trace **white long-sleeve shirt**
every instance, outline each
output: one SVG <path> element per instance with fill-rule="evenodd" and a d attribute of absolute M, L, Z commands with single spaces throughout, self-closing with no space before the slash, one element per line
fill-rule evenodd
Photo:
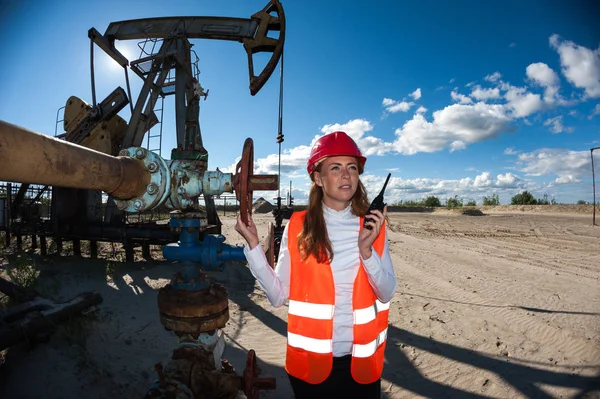
<path fill-rule="evenodd" d="M 352 214 L 350 206 L 341 211 L 336 211 L 323 205 L 326 225 L 334 256 L 331 265 L 335 286 L 335 295 L 333 345 L 333 356 L 337 357 L 352 354 L 353 330 L 353 320 L 352 295 L 354 282 L 360 266 L 360 255 L 358 247 L 358 235 L 360 227 L 360 218 Z M 286 303 L 289 297 L 290 275 L 290 254 L 288 248 L 288 225 L 286 225 L 282 237 L 278 260 L 275 271 L 269 266 L 262 246 L 258 245 L 251 251 L 246 244 L 244 251 L 251 271 L 273 306 L 279 307 Z M 381 258 L 374 249 L 371 256 L 367 259 L 362 259 L 369 281 L 380 301 L 387 302 L 393 297 L 396 287 L 396 279 L 389 251 L 387 236 L 387 231 L 384 249 Z"/>

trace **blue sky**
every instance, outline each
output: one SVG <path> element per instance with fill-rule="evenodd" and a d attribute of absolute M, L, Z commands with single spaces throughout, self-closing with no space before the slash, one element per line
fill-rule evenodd
<path fill-rule="evenodd" d="M 382 1 L 283 1 L 287 22 L 285 53 L 282 176 L 283 197 L 291 179 L 298 204 L 306 197 L 310 185 L 304 166 L 313 140 L 334 130 L 345 130 L 355 138 L 368 158 L 363 180 L 372 196 L 379 190 L 389 170 L 393 173 L 385 198 L 390 203 L 435 195 L 443 199 L 455 196 L 480 203 L 483 197 L 498 193 L 503 204 L 523 189 L 567 203 L 592 199 L 590 148 L 600 146 L 600 29 L 597 23 L 600 5 L 592 1 Z M 103 33 L 111 21 L 164 16 L 226 16 L 248 18 L 266 4 L 265 0 L 143 2 L 5 1 L 0 4 L 0 70 L 1 74 L 0 119 L 47 134 L 54 134 L 56 113 L 73 94 L 91 103 L 88 29 L 92 27 Z M 279 83 L 278 70 L 258 95 L 249 95 L 246 55 L 240 43 L 209 40 L 193 40 L 194 48 L 200 59 L 200 83 L 211 92 L 201 104 L 200 120 L 204 144 L 209 153 L 209 169 L 232 170 L 246 137 L 254 138 L 256 173 L 277 173 L 278 147 L 276 142 Z M 121 68 L 96 48 L 96 80 L 98 101 L 126 82 Z M 167 158 L 175 144 L 173 96 L 165 101 L 163 156 Z M 137 41 L 116 43 L 130 61 L 138 58 Z M 133 100 L 137 98 L 142 81 L 130 72 Z M 596 174 L 600 181 L 600 150 L 595 152 Z M 120 115 L 129 118 L 128 106 Z"/>

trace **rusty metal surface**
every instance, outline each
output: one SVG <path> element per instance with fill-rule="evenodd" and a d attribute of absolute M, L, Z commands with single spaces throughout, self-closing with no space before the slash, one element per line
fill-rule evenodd
<path fill-rule="evenodd" d="M 272 390 L 276 389 L 276 378 L 259 378 L 260 370 L 257 364 L 255 351 L 252 348 L 248 353 L 246 365 L 242 378 L 242 390 L 248 399 L 259 399 L 259 390 Z"/>
<path fill-rule="evenodd" d="M 161 323 L 167 328 L 177 333 L 182 333 L 196 335 L 205 332 L 209 332 L 224 327 L 229 319 L 228 302 L 226 289 L 222 286 L 218 284 L 213 284 L 207 289 L 195 291 L 180 290 L 176 289 L 169 284 L 158 291 L 158 306 L 160 313 Z"/>
<path fill-rule="evenodd" d="M 248 223 L 248 214 L 251 214 L 252 208 L 253 190 L 277 190 L 280 178 L 276 175 L 253 175 L 253 139 L 247 138 L 244 143 L 241 160 L 236 164 L 235 173 L 232 180 L 237 199 L 240 204 L 240 215 L 244 223 Z"/>
<path fill-rule="evenodd" d="M 207 352 L 188 353 L 183 357 L 174 352 L 173 357 L 164 369 L 160 363 L 155 366 L 158 376 L 158 382 L 152 386 L 146 395 L 146 398 L 161 399 L 173 398 L 216 399 L 233 399 L 237 397 L 242 385 L 242 379 L 236 373 L 233 367 L 226 360 L 222 361 L 218 370 L 206 362 L 212 355 Z"/>
<path fill-rule="evenodd" d="M 31 131 L 19 126 L 0 121 L 0 180 L 5 181 L 17 182 L 96 190 L 101 190 L 118 198 L 129 199 L 144 193 L 150 180 L 150 175 L 142 163 L 127 157 L 115 157 L 55 138 Z"/>

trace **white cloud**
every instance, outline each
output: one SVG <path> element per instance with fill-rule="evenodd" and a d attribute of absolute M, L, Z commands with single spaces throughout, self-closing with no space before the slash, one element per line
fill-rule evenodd
<path fill-rule="evenodd" d="M 596 105 L 590 116 L 588 116 L 589 121 L 590 120 L 597 115 L 600 115 L 600 104 L 596 104 Z"/>
<path fill-rule="evenodd" d="M 388 152 L 393 151 L 393 147 L 391 143 L 387 143 L 379 138 L 372 136 L 365 136 L 365 133 L 373 130 L 372 124 L 368 121 L 364 119 L 355 119 L 343 124 L 337 123 L 323 126 L 320 132 L 327 134 L 336 131 L 343 131 L 345 132 L 356 141 L 364 156 L 378 155 L 382 155 Z M 310 146 L 313 147 L 314 139 Z M 315 140 L 319 137 L 318 135 Z"/>
<path fill-rule="evenodd" d="M 483 101 L 500 98 L 500 92 L 499 88 L 487 88 L 485 89 L 478 85 L 473 88 L 470 96 L 478 100 Z"/>
<path fill-rule="evenodd" d="M 393 100 L 389 98 L 384 98 L 382 105 L 385 107 L 386 111 L 390 113 L 405 112 L 409 111 L 410 109 L 414 104 L 414 102 L 399 101 Z"/>
<path fill-rule="evenodd" d="M 309 157 L 312 146 L 312 142 L 311 145 L 303 145 L 289 149 L 283 149 L 281 156 L 281 170 L 282 174 L 292 174 L 298 172 L 306 173 L 306 163 Z M 277 174 L 278 170 L 279 158 L 278 154 L 271 154 L 263 158 L 260 158 L 255 161 L 255 173 L 262 174 Z M 234 171 L 235 164 L 230 168 L 230 172 Z"/>
<path fill-rule="evenodd" d="M 521 117 L 525 117 L 542 109 L 543 107 L 543 103 L 539 94 L 534 94 L 526 91 L 526 89 L 521 87 L 517 87 L 507 84 L 503 84 L 507 91 L 504 97 L 508 101 L 506 105 L 512 110 L 512 115 L 517 118 Z"/>
<path fill-rule="evenodd" d="M 584 90 L 586 95 L 593 98 L 600 97 L 600 48 L 592 50 L 569 41 L 561 39 L 559 35 L 554 34 L 549 39 L 550 46 L 558 52 L 560 59 L 563 75 L 575 86 Z"/>
<path fill-rule="evenodd" d="M 450 84 L 454 83 L 456 80 L 456 78 L 451 78 L 449 81 Z"/>
<path fill-rule="evenodd" d="M 591 163 L 588 151 L 574 151 L 566 149 L 556 149 L 542 148 L 529 153 L 523 153 L 518 156 L 518 164 L 521 165 L 520 171 L 524 172 L 528 175 L 533 176 L 556 176 L 556 183 L 576 182 L 580 179 L 591 175 Z"/>
<path fill-rule="evenodd" d="M 347 133 L 352 138 L 357 141 L 361 139 L 365 133 L 373 130 L 373 126 L 368 120 L 362 119 L 355 119 L 351 120 L 344 124 L 335 123 L 335 124 L 324 125 L 321 129 L 321 132 L 325 134 L 330 133 L 337 131 L 343 131 Z"/>
<path fill-rule="evenodd" d="M 515 150 L 514 147 L 509 147 L 505 149 L 504 152 L 505 155 L 514 155 L 518 154 L 518 151 Z"/>
<path fill-rule="evenodd" d="M 564 132 L 571 133 L 573 132 L 573 128 L 570 127 L 566 128 L 563 124 L 563 116 L 561 115 L 553 118 L 549 118 L 544 122 L 544 126 L 551 126 L 550 131 L 553 133 L 560 133 Z"/>
<path fill-rule="evenodd" d="M 410 108 L 415 104 L 412 102 L 401 101 L 403 102 L 398 102 L 391 106 L 386 108 L 387 111 L 391 113 L 404 112 L 406 112 L 410 110 Z"/>
<path fill-rule="evenodd" d="M 489 75 L 485 76 L 484 80 L 491 82 L 495 82 L 499 81 L 502 76 L 499 72 L 495 72 Z"/>
<path fill-rule="evenodd" d="M 373 126 L 369 121 L 362 119 L 355 119 L 343 124 L 337 123 L 324 125 L 320 130 L 323 134 L 327 134 L 337 131 L 344 131 L 357 142 L 362 151 L 366 156 L 376 154 L 381 155 L 382 151 L 391 151 L 391 143 L 384 144 L 380 139 L 371 136 L 365 137 L 365 133 L 373 130 Z M 310 144 L 282 150 L 281 159 L 281 170 L 282 174 L 297 174 L 302 177 L 306 175 L 305 171 L 307 158 L 309 158 L 311 149 L 315 141 L 323 135 L 316 135 L 312 137 Z M 279 158 L 278 154 L 271 154 L 263 158 L 260 158 L 255 161 L 255 173 L 268 174 L 277 174 L 278 170 Z M 223 170 L 230 173 L 234 172 L 235 164 L 240 160 L 237 158 L 233 165 Z M 376 150 L 372 149 L 375 142 Z"/>
<path fill-rule="evenodd" d="M 497 175 L 497 179 L 494 186 L 498 187 L 509 188 L 513 188 L 518 187 L 519 183 L 521 179 L 517 176 L 509 172 L 503 175 L 501 174 Z"/>
<path fill-rule="evenodd" d="M 420 99 L 422 95 L 420 87 L 419 89 L 418 87 L 415 91 L 410 94 L 409 94 L 414 100 L 418 100 Z"/>
<path fill-rule="evenodd" d="M 451 143 L 449 149 L 450 147 L 450 152 L 453 152 L 458 150 L 462 150 L 466 148 L 467 147 L 465 143 L 464 142 L 460 140 L 456 140 Z"/>
<path fill-rule="evenodd" d="M 539 63 L 534 63 L 527 66 L 526 71 L 527 77 L 531 79 L 543 87 L 554 86 L 559 84 L 559 80 L 558 76 L 549 66 L 544 63 L 537 62 Z"/>
<path fill-rule="evenodd" d="M 535 84 L 545 88 L 544 97 L 544 101 L 549 104 L 557 103 L 561 105 L 568 105 L 568 102 L 559 95 L 560 84 L 560 80 L 557 73 L 547 65 L 543 63 L 535 63 L 529 65 L 526 69 L 526 76 Z"/>
<path fill-rule="evenodd" d="M 429 122 L 423 115 L 417 114 L 394 133 L 398 136 L 394 143 L 395 150 L 403 154 L 411 155 L 420 152 L 433 152 L 449 147 L 457 149 L 467 145 L 494 137 L 501 133 L 514 131 L 514 126 L 511 125 L 511 118 L 507 115 L 503 105 L 495 104 L 486 104 L 482 102 L 472 105 L 453 104 L 433 113 L 433 121 Z"/>
<path fill-rule="evenodd" d="M 457 91 L 452 91 L 451 93 L 451 97 L 453 101 L 458 102 L 461 104 L 469 104 L 473 103 L 472 99 L 462 94 L 455 92 Z"/>
<path fill-rule="evenodd" d="M 427 108 L 426 108 L 422 106 L 421 106 L 414 112 L 417 114 L 422 114 L 426 112 L 427 112 Z"/>
<path fill-rule="evenodd" d="M 479 187 L 487 187 L 491 185 L 492 183 L 489 172 L 483 172 L 483 173 L 475 177 L 473 184 L 474 186 Z"/>
<path fill-rule="evenodd" d="M 556 178 L 555 181 L 556 184 L 562 184 L 575 183 L 580 181 L 571 175 L 565 175 Z"/>

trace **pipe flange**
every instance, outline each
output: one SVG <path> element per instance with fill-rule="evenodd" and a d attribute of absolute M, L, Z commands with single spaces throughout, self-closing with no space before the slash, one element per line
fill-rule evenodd
<path fill-rule="evenodd" d="M 150 181 L 144 194 L 135 198 L 128 200 L 116 200 L 117 207 L 121 210 L 127 212 L 134 213 L 152 209 L 162 204 L 168 198 L 171 176 L 169 168 L 165 160 L 155 153 L 144 148 L 138 147 L 129 147 L 131 148 L 121 150 L 119 156 L 128 156 L 142 162 L 146 168 L 150 173 Z"/>
<path fill-rule="evenodd" d="M 203 194 L 202 187 L 202 176 L 203 172 L 199 167 L 198 162 L 193 160 L 179 159 L 169 161 L 170 177 L 170 191 L 166 205 L 169 209 L 184 210 L 187 212 L 197 210 L 198 206 L 198 197 Z"/>

